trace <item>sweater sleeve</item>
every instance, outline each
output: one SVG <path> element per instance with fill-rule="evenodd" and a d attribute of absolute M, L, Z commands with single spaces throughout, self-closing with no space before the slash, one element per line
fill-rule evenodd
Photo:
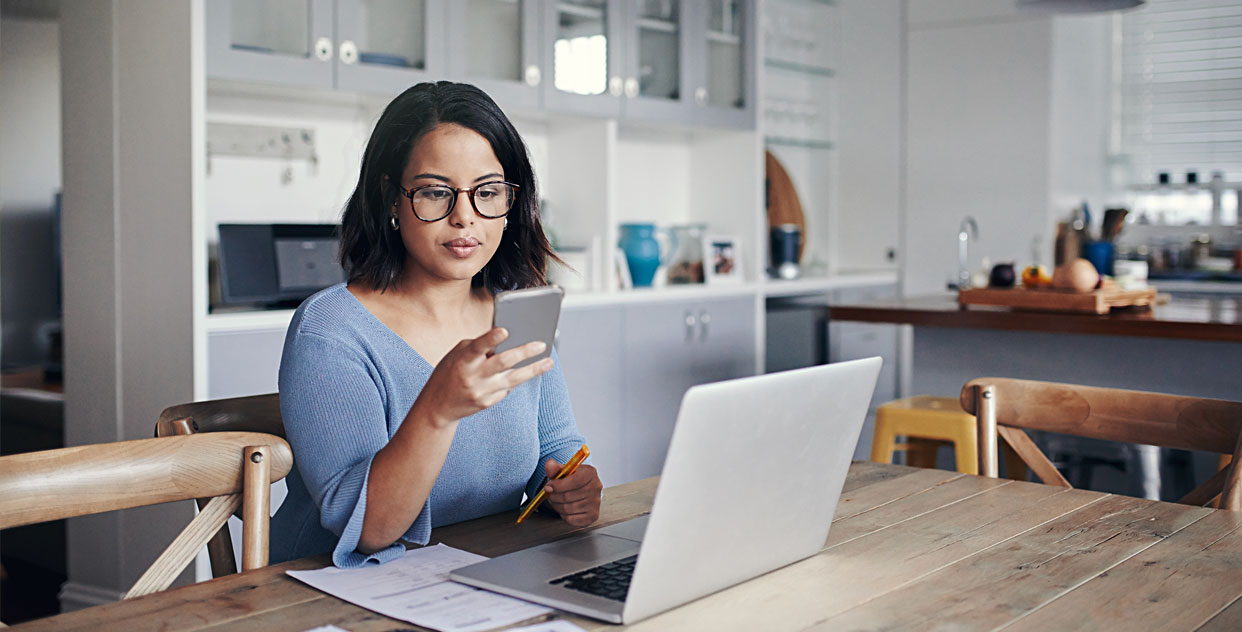
<path fill-rule="evenodd" d="M 551 355 L 555 363 L 553 368 L 541 376 L 538 416 L 538 432 L 540 444 L 540 458 L 526 488 L 527 496 L 531 497 L 538 491 L 538 487 L 544 478 L 544 462 L 551 458 L 562 464 L 568 461 L 586 440 L 578 431 L 559 358 L 554 348 Z"/>
<path fill-rule="evenodd" d="M 280 366 L 279 387 L 283 421 L 296 464 L 312 499 L 319 507 L 322 526 L 340 538 L 332 553 L 333 564 L 341 568 L 354 568 L 369 562 L 386 562 L 403 554 L 404 548 L 399 542 L 367 556 L 357 550 L 367 503 L 367 486 L 371 462 L 375 455 L 389 440 L 384 402 L 374 369 L 361 352 L 335 340 L 312 333 L 291 330 Z M 411 530 L 429 529 L 429 511 L 426 504 Z"/>

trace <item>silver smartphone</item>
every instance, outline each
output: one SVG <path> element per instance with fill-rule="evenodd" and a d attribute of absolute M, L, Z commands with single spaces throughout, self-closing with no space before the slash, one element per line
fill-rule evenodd
<path fill-rule="evenodd" d="M 493 327 L 504 327 L 509 333 L 509 337 L 496 348 L 494 354 L 535 341 L 543 341 L 548 346 L 544 352 L 516 364 L 513 368 L 522 367 L 549 356 L 555 340 L 564 290 L 557 286 L 552 285 L 543 287 L 506 291 L 496 294 L 494 301 Z"/>

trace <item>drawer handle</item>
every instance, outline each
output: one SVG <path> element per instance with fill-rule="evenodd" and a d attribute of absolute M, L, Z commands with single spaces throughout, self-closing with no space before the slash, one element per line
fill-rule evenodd
<path fill-rule="evenodd" d="M 701 310 L 699 315 L 700 331 L 700 341 L 706 341 L 708 337 L 711 321 L 710 313 L 705 310 Z"/>
<path fill-rule="evenodd" d="M 692 311 L 688 310 L 684 314 L 685 334 L 685 340 L 689 342 L 693 341 L 697 320 Z"/>

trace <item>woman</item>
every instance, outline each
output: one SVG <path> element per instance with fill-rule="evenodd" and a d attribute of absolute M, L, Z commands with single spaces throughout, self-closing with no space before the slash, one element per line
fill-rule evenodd
<path fill-rule="evenodd" d="M 582 444 L 556 355 L 515 370 L 512 366 L 545 350 L 539 341 L 493 355 L 508 333 L 492 326 L 493 295 L 500 290 L 545 285 L 545 262 L 553 255 L 539 223 L 534 177 L 524 142 L 493 100 L 474 86 L 443 82 L 417 84 L 392 101 L 379 119 L 366 148 L 357 186 L 343 214 L 341 254 L 349 283 L 328 288 L 307 299 L 295 313 L 286 338 L 279 376 L 282 415 L 297 467 L 288 476 L 288 496 L 273 520 L 272 559 L 281 561 L 331 550 L 334 565 L 345 568 L 394 559 L 405 550 L 398 540 L 426 543 L 433 527 L 518 508 L 523 494 L 533 495 Z M 586 464 L 568 477 L 547 484 L 550 508 L 572 525 L 587 525 L 598 519 L 601 484 L 594 468 Z"/>

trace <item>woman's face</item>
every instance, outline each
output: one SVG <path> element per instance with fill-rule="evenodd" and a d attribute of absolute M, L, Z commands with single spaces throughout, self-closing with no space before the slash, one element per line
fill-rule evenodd
<path fill-rule="evenodd" d="M 490 260 L 499 246 L 504 230 L 505 218 L 489 219 L 478 214 L 471 203 L 469 192 L 460 192 L 448 217 L 432 222 L 425 222 L 414 216 L 408 196 L 398 195 L 395 210 L 406 255 L 405 272 L 443 280 L 471 280 Z M 440 124 L 425 134 L 412 148 L 400 185 L 408 191 L 423 185 L 440 184 L 458 188 L 474 187 L 482 183 L 506 180 L 503 169 L 488 141 L 477 132 L 456 124 Z"/>

